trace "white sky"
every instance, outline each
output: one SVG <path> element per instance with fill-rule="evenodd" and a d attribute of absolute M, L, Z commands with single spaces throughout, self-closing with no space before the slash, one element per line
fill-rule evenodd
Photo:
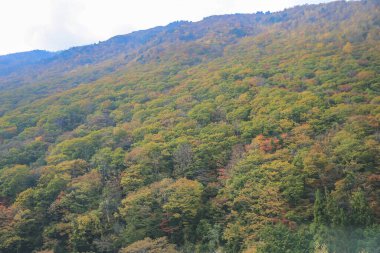
<path fill-rule="evenodd" d="M 167 24 L 174 21 L 181 20 L 197 21 L 208 16 L 218 14 L 243 13 L 253 13 L 259 11 L 277 11 L 297 5 L 327 2 L 332 0 L 0 0 L 0 55 L 10 53 L 35 49 L 58 50 L 80 45 L 89 44 L 105 40 L 113 36 L 139 30 Z"/>

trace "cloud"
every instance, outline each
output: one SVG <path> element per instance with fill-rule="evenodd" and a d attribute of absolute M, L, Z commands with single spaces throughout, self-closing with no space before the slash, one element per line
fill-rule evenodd
<path fill-rule="evenodd" d="M 220 14 L 243 13 L 253 13 L 259 11 L 278 11 L 296 5 L 310 3 L 328 2 L 328 0 L 285 0 L 281 1 L 275 0 L 32 0 L 0 0 L 0 33 L 3 37 L 0 41 L 0 54 L 35 49 L 60 50 L 75 46 L 87 44 L 105 40 L 116 35 L 167 24 L 174 21 L 181 20 L 197 21 L 207 16 Z"/>
<path fill-rule="evenodd" d="M 85 27 L 79 22 L 79 18 L 86 7 L 78 1 L 68 0 L 50 0 L 49 17 L 48 24 L 31 27 L 27 35 L 30 39 L 30 44 L 34 47 L 43 48 L 47 48 L 50 50 L 58 50 L 70 47 L 75 45 L 79 45 L 89 43 L 93 40 L 92 36 L 87 33 Z"/>

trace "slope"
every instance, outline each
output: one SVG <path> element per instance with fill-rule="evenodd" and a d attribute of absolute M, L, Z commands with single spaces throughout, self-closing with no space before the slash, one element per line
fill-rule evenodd
<path fill-rule="evenodd" d="M 154 29 L 157 33 L 129 52 L 124 46 L 110 46 L 114 40 L 128 44 L 120 36 L 103 43 L 104 58 L 99 59 L 100 45 L 68 50 L 51 58 L 35 69 L 46 80 L 46 86 L 41 86 L 36 79 L 21 84 L 20 97 L 27 97 L 26 101 L 13 100 L 0 119 L 0 189 L 2 220 L 0 224 L 0 249 L 4 252 L 28 252 L 33 250 L 52 249 L 56 252 L 114 252 L 159 247 L 186 252 L 214 252 L 219 249 L 228 252 L 317 252 L 325 247 L 332 252 L 376 252 L 379 247 L 379 150 L 380 20 L 378 0 L 303 6 L 272 14 L 235 15 L 211 17 L 197 23 L 182 22 Z M 56 74 L 52 69 L 66 68 L 80 76 L 84 69 L 80 59 L 91 59 L 89 77 L 102 69 L 93 81 L 73 84 L 67 74 L 57 77 L 65 79 L 60 90 L 50 78 Z M 112 65 L 116 67 L 109 71 L 102 68 Z M 52 91 L 38 93 L 47 87 Z"/>

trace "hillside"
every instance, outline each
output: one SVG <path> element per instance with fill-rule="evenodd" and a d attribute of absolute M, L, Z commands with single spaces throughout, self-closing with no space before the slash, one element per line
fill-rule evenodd
<path fill-rule="evenodd" d="M 299 6 L 276 13 L 265 13 L 213 16 L 198 22 L 176 22 L 165 26 L 118 36 L 100 43 L 56 52 L 36 51 L 0 56 L 0 252 L 122 252 L 266 252 L 270 253 L 299 252 L 374 253 L 380 250 L 380 1 L 368 0 Z"/>

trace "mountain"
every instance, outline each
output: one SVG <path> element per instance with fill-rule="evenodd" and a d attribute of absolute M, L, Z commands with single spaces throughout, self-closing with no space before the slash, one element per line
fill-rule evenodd
<path fill-rule="evenodd" d="M 0 76 L 4 76 L 9 74 L 12 73 L 17 72 L 24 67 L 30 65 L 28 66 L 33 65 L 39 62 L 49 58 L 55 55 L 56 54 L 51 52 L 40 50 L 35 50 L 33 51 L 20 53 L 16 53 L 3 56 L 0 56 Z"/>
<path fill-rule="evenodd" d="M 34 51 L 0 56 L 0 252 L 275 252 L 380 252 L 380 159 L 380 1 L 368 0 L 299 6 L 279 12 L 212 16 L 197 22 L 178 21 L 165 26 L 118 36 L 97 44 L 73 48 L 58 52 Z"/>

